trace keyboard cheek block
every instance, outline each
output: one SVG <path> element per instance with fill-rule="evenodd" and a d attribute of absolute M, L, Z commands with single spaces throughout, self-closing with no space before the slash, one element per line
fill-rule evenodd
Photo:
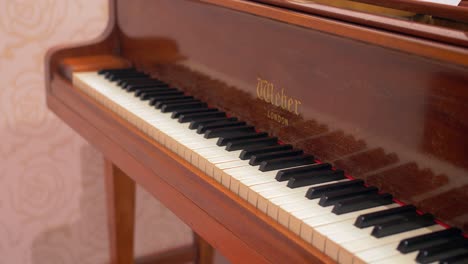
<path fill-rule="evenodd" d="M 351 256 L 345 263 L 432 263 L 468 263 L 468 242 L 459 229 L 443 227 L 437 223 L 433 215 L 419 212 L 415 206 L 396 204 L 391 194 L 383 192 L 376 187 L 366 185 L 363 180 L 346 178 L 344 171 L 333 167 L 331 163 L 318 163 L 315 157 L 291 145 L 278 143 L 278 138 L 257 130 L 253 125 L 215 108 L 180 89 L 133 68 L 123 69 L 105 69 L 95 73 L 75 73 L 82 83 L 100 83 L 99 87 L 85 87 L 81 89 L 95 89 L 91 93 L 100 93 L 114 104 L 129 112 L 141 114 L 142 118 L 164 137 L 164 142 L 193 165 L 201 169 L 235 194 L 244 199 L 305 240 L 340 261 L 346 256 Z"/>

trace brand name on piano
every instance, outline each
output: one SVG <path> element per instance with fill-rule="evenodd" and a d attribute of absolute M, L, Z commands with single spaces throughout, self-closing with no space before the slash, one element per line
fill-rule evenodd
<path fill-rule="evenodd" d="M 299 115 L 300 111 L 300 107 L 302 103 L 301 101 L 295 98 L 288 96 L 285 92 L 284 88 L 280 89 L 276 89 L 273 83 L 270 82 L 261 78 L 257 78 L 257 86 L 256 90 L 257 94 L 257 98 L 289 112 L 294 114 Z"/>

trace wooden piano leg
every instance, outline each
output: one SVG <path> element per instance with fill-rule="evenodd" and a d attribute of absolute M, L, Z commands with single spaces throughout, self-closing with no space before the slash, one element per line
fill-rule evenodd
<path fill-rule="evenodd" d="M 105 160 L 105 174 L 107 201 L 108 219 L 110 246 L 110 255 L 112 264 L 127 264 L 134 263 L 134 233 L 135 211 L 135 182 L 109 160 Z"/>
<path fill-rule="evenodd" d="M 212 264 L 214 261 L 214 250 L 210 244 L 204 240 L 204 239 L 194 232 L 193 231 L 194 245 L 196 249 L 196 256 L 195 263 L 198 264 Z"/>

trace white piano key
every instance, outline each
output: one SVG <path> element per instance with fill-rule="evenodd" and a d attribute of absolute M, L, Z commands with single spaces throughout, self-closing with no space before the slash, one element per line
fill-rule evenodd
<path fill-rule="evenodd" d="M 411 252 L 413 253 L 405 254 L 401 254 L 394 256 L 389 257 L 385 259 L 378 260 L 374 262 L 371 263 L 373 264 L 396 264 L 394 263 L 403 264 L 412 264 L 416 263 L 416 259 L 418 252 Z"/>
<path fill-rule="evenodd" d="M 438 231 L 443 229 L 443 227 L 439 225 L 434 225 L 427 227 L 421 228 L 381 238 L 377 238 L 372 236 L 365 236 L 360 239 L 353 239 L 348 241 L 344 243 L 340 243 L 340 248 L 338 256 L 338 261 L 345 263 L 352 263 L 353 256 L 358 252 L 362 251 L 376 247 L 381 246 L 394 242 L 400 241 L 406 238 L 421 235 Z M 360 233 L 358 229 L 353 234 L 358 234 Z"/>
<path fill-rule="evenodd" d="M 399 242 L 394 242 L 375 248 L 359 252 L 354 256 L 353 264 L 362 264 L 375 262 L 381 260 L 388 259 L 389 257 L 393 257 L 401 254 L 397 249 Z"/>

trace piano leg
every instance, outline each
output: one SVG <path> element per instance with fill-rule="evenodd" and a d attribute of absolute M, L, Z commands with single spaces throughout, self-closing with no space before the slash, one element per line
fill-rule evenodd
<path fill-rule="evenodd" d="M 214 250 L 210 244 L 208 243 L 201 237 L 194 232 L 193 233 L 194 241 L 194 245 L 196 249 L 196 256 L 195 263 L 198 264 L 212 264 L 214 261 Z"/>
<path fill-rule="evenodd" d="M 127 264 L 134 263 L 134 233 L 135 211 L 135 182 L 109 160 L 105 160 L 105 174 L 107 199 L 108 221 L 110 245 L 110 255 L 112 264 Z"/>
<path fill-rule="evenodd" d="M 135 199 L 136 189 L 135 182 L 121 170 L 109 160 L 105 159 L 105 174 L 107 203 L 110 252 L 111 264 L 126 264 L 135 263 L 134 254 L 134 235 L 135 213 Z M 214 260 L 214 249 L 204 239 L 193 232 L 194 241 L 192 246 L 188 247 L 177 248 L 164 253 L 139 259 L 136 263 L 148 263 L 156 261 L 163 263 L 183 263 L 193 260 L 197 264 L 212 264 Z"/>

